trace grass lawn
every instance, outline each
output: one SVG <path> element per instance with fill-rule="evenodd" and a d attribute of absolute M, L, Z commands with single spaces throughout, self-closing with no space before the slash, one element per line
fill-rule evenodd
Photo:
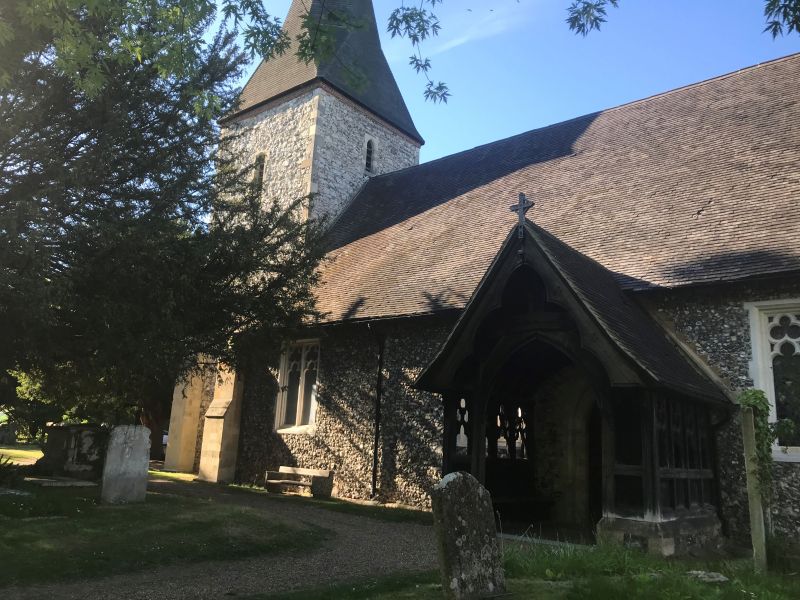
<path fill-rule="evenodd" d="M 201 500 L 150 493 L 145 504 L 111 507 L 98 505 L 98 488 L 41 488 L 26 484 L 19 489 L 32 492 L 32 496 L 0 495 L 0 587 L 14 584 L 23 585 L 53 581 L 83 579 L 143 570 L 149 567 L 207 560 L 227 560 L 315 547 L 332 534 L 325 529 L 309 527 L 293 527 L 274 521 L 264 511 Z"/>
<path fill-rule="evenodd" d="M 800 598 L 800 579 L 797 574 L 755 575 L 746 561 L 707 562 L 694 560 L 666 560 L 647 556 L 638 552 L 615 547 L 573 548 L 534 545 L 522 548 L 514 547 L 507 549 L 505 564 L 509 590 L 514 598 L 544 600 L 578 600 L 583 599 L 616 600 L 793 600 Z M 397 600 L 401 599 L 438 600 L 442 595 L 437 572 L 400 575 L 285 594 L 252 596 L 249 600 Z M 686 575 L 689 570 L 702 570 L 720 572 L 730 579 L 729 583 L 717 584 L 702 583 Z"/>
<path fill-rule="evenodd" d="M 442 592 L 438 573 L 433 572 L 398 575 L 350 584 L 344 584 L 309 590 L 302 590 L 285 594 L 248 596 L 246 600 L 399 600 L 441 600 Z M 508 591 L 512 593 L 514 598 L 534 598 L 538 600 L 559 600 L 566 597 L 564 593 L 567 588 L 564 583 L 539 580 L 515 579 L 509 581 Z"/>
<path fill-rule="evenodd" d="M 190 482 L 195 481 L 196 475 L 192 473 L 188 473 L 164 471 L 150 469 L 148 473 L 151 479 L 159 480 L 158 479 L 175 481 Z"/>
<path fill-rule="evenodd" d="M 14 462 L 18 464 L 32 464 L 43 455 L 41 450 L 38 446 L 30 445 L 22 445 L 8 446 L 2 445 L 0 448 L 0 456 L 4 456 L 10 458 Z"/>

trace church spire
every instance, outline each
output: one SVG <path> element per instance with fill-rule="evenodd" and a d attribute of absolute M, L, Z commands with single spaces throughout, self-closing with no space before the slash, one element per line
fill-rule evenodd
<path fill-rule="evenodd" d="M 381 48 L 372 0 L 293 0 L 283 27 L 292 42 L 291 47 L 282 55 L 261 63 L 242 91 L 239 112 L 250 109 L 298 89 L 323 81 L 419 142 L 423 141 L 413 122 Z M 356 25 L 338 28 L 333 41 L 333 51 L 320 61 L 306 64 L 296 56 L 297 38 L 302 32 L 303 16 L 307 11 L 313 21 L 331 22 L 338 15 L 347 15 L 347 20 Z"/>

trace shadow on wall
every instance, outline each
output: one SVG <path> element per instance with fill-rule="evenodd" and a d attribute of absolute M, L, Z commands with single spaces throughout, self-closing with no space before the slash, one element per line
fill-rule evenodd
<path fill-rule="evenodd" d="M 262 486 L 265 472 L 283 465 L 334 470 L 337 496 L 365 499 L 371 497 L 377 372 L 377 343 L 365 328 L 348 328 L 341 339 L 331 334 L 319 391 L 315 434 L 278 435 L 274 430 L 275 400 L 278 387 L 275 377 L 265 368 L 247 374 L 243 402 L 236 481 Z M 378 500 L 426 506 L 430 487 L 438 478 L 441 461 L 441 402 L 430 394 L 413 389 L 414 376 L 403 357 L 416 356 L 415 362 L 425 363 L 431 350 L 420 352 L 414 340 L 392 338 L 386 357 L 394 357 L 384 365 L 382 418 L 378 450 Z"/>
<path fill-rule="evenodd" d="M 282 465 L 335 470 L 335 485 L 340 495 L 366 499 L 370 492 L 373 439 L 375 368 L 363 369 L 355 362 L 338 368 L 332 356 L 326 363 L 324 382 L 319 391 L 315 435 L 297 434 L 285 437 L 276 433 L 274 427 L 278 381 L 267 368 L 250 370 L 246 376 L 247 384 L 244 391 L 236 480 L 241 483 L 263 485 L 266 470 L 275 470 Z M 373 359 L 373 353 L 368 353 L 368 360 Z"/>
<path fill-rule="evenodd" d="M 443 432 L 443 406 L 440 399 L 427 392 L 423 392 L 413 387 L 417 373 L 408 369 L 415 364 L 418 371 L 425 366 L 430 358 L 426 353 L 420 353 L 413 338 L 400 337 L 390 339 L 391 348 L 385 370 L 385 388 L 380 445 L 380 463 L 378 496 L 380 500 L 388 502 L 400 502 L 417 505 L 427 505 L 430 489 L 440 478 L 442 461 L 441 448 Z M 397 361 L 403 357 L 412 358 L 408 363 Z"/>
<path fill-rule="evenodd" d="M 358 201 L 351 203 L 337 220 L 337 224 L 328 240 L 328 249 L 333 250 L 397 224 L 511 173 L 538 163 L 559 159 L 574 154 L 573 146 L 597 117 L 598 113 L 581 117 L 554 127 L 547 127 L 488 144 L 414 167 L 370 179 L 358 197 Z"/>

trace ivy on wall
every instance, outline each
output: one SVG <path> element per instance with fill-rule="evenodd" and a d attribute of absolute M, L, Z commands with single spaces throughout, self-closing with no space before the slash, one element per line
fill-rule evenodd
<path fill-rule="evenodd" d="M 793 435 L 795 427 L 793 422 L 787 419 L 780 420 L 774 423 L 769 423 L 770 406 L 765 391 L 758 389 L 749 389 L 742 392 L 738 398 L 740 405 L 744 407 L 750 407 L 753 411 L 755 434 L 757 470 L 757 476 L 760 493 L 765 504 L 769 505 L 772 495 L 773 467 L 773 444 L 778 438 L 787 439 Z"/>

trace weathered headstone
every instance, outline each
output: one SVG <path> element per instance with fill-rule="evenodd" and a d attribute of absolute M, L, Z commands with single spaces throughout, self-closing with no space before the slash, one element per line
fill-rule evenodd
<path fill-rule="evenodd" d="M 505 577 L 502 565 L 502 555 L 498 541 L 490 493 L 471 475 L 463 471 L 446 475 L 433 489 L 431 494 L 435 529 L 437 538 L 442 584 L 445 598 L 456 600 L 486 598 L 505 593 Z"/>
<path fill-rule="evenodd" d="M 0 424 L 0 444 L 5 445 L 15 445 L 17 433 L 16 426 L 13 422 L 8 422 Z"/>
<path fill-rule="evenodd" d="M 111 431 L 103 472 L 101 495 L 102 502 L 112 504 L 144 502 L 146 494 L 149 462 L 150 436 L 150 430 L 143 426 L 118 426 Z"/>
<path fill-rule="evenodd" d="M 102 426 L 89 424 L 58 424 L 46 426 L 46 439 L 42 456 L 35 465 L 35 472 L 42 475 L 63 476 L 88 480 L 96 480 L 101 477 L 109 430 Z"/>

